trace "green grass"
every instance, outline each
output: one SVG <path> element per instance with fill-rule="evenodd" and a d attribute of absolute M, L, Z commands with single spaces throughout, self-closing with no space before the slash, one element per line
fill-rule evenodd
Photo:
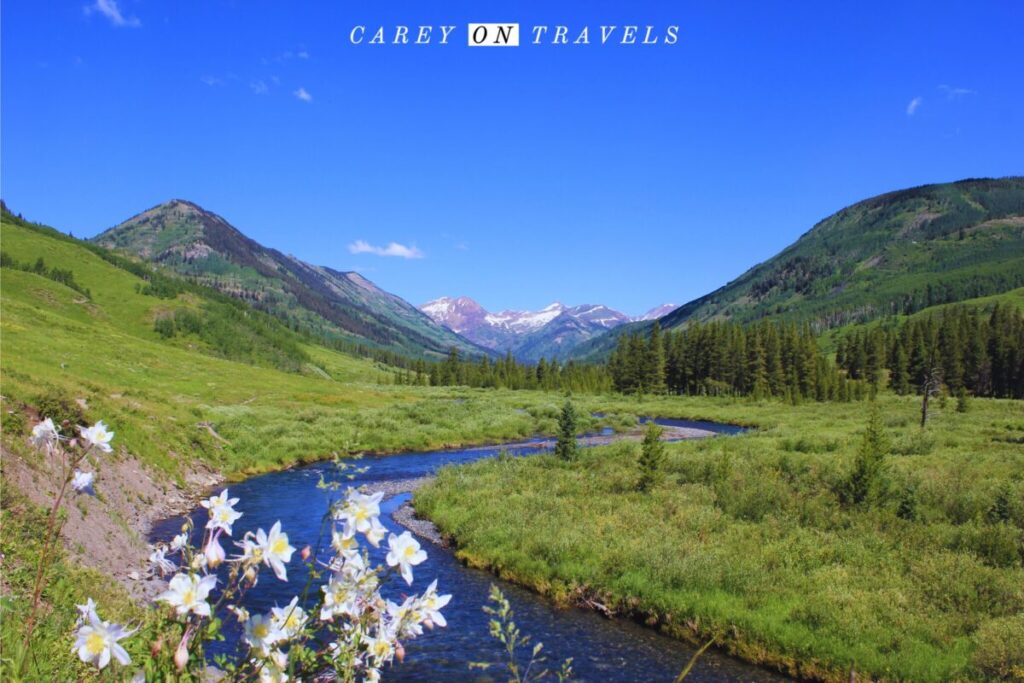
<path fill-rule="evenodd" d="M 917 401 L 885 396 L 883 408 L 893 452 L 887 457 L 889 494 L 872 508 L 843 508 L 835 491 L 849 470 L 865 420 L 864 409 L 840 405 L 791 406 L 671 398 L 632 406 L 640 413 L 687 415 L 758 423 L 760 430 L 743 436 L 671 445 L 665 482 L 648 495 L 637 493 L 637 446 L 622 444 L 586 451 L 577 465 L 566 465 L 549 456 L 489 461 L 443 470 L 436 483 L 416 493 L 416 506 L 456 540 L 463 559 L 566 601 L 588 593 L 681 637 L 697 640 L 713 633 L 738 655 L 807 676 L 844 679 L 850 670 L 890 680 L 938 681 L 984 677 L 998 670 L 997 653 L 1015 650 L 1011 638 L 1024 618 L 1024 447 L 1024 413 L 1020 402 L 975 400 L 968 414 L 955 413 L 951 401 L 922 436 L 915 424 Z M 986 513 L 1005 484 L 1010 486 L 1012 517 L 1009 523 L 988 524 Z M 916 490 L 917 521 L 900 520 L 895 511 L 908 485 Z"/>
<path fill-rule="evenodd" d="M 535 432 L 539 422 L 508 408 L 512 395 L 453 389 L 381 386 L 374 382 L 391 374 L 376 363 L 308 344 L 302 347 L 311 360 L 299 374 L 219 358 L 194 337 L 163 339 L 153 330 L 153 319 L 175 309 L 193 308 L 202 303 L 189 293 L 167 301 L 138 293 L 139 278 L 106 262 L 80 245 L 16 225 L 3 224 L 3 249 L 20 262 L 33 262 L 41 255 L 48 265 L 70 269 L 91 298 L 38 274 L 3 268 L 3 354 L 0 361 L 6 409 L 36 405 L 43 394 L 54 393 L 88 402 L 87 419 L 104 419 L 117 433 L 116 444 L 148 463 L 177 476 L 196 457 L 233 476 L 326 457 L 339 450 L 393 451 L 515 438 Z M 227 442 L 212 437 L 204 425 L 209 423 Z"/>
<path fill-rule="evenodd" d="M 58 547 L 48 566 L 48 581 L 42 595 L 42 609 L 35 628 L 33 653 L 23 677 L 19 677 L 18 666 L 22 654 L 23 627 L 29 613 L 37 563 L 42 543 L 40 532 L 46 526 L 48 511 L 34 506 L 8 485 L 0 493 L 0 521 L 3 531 L 0 541 L 0 550 L 5 558 L 3 571 L 5 591 L 0 601 L 0 642 L 4 643 L 0 657 L 0 679 L 8 681 L 81 681 L 98 679 L 95 669 L 81 664 L 71 648 L 73 640 L 70 635 L 77 619 L 76 605 L 85 603 L 87 598 L 93 598 L 100 606 L 102 618 L 123 623 L 140 623 L 145 614 L 116 582 L 99 572 L 78 566 Z M 137 663 L 145 656 L 149 645 L 135 638 L 135 642 L 125 641 Z"/>

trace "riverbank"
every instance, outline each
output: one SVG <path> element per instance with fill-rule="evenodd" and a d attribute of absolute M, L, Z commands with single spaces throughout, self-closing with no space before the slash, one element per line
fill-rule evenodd
<path fill-rule="evenodd" d="M 881 397 L 889 450 L 879 496 L 867 505 L 844 505 L 839 494 L 850 471 L 866 418 L 844 405 L 777 406 L 773 421 L 779 426 L 742 437 L 670 445 L 666 482 L 647 495 L 637 493 L 634 449 L 616 445 L 585 451 L 576 466 L 546 456 L 494 460 L 441 470 L 437 480 L 415 492 L 415 509 L 454 541 L 461 561 L 569 604 L 583 596 L 680 638 L 698 641 L 712 635 L 733 655 L 801 677 L 833 681 L 848 680 L 851 668 L 872 679 L 930 681 L 958 679 L 988 680 L 1012 671 L 1024 622 L 1024 568 L 1021 553 L 1024 523 L 1024 483 L 1012 475 L 1024 470 L 1024 452 L 1019 448 L 1020 403 L 973 400 L 968 415 L 942 410 L 923 434 L 916 424 L 916 399 Z M 1006 520 L 993 517 L 1000 500 L 1011 501 Z"/>

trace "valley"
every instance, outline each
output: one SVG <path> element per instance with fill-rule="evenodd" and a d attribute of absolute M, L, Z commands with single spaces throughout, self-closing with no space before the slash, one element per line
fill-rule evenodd
<path fill-rule="evenodd" d="M 598 304 L 491 313 L 468 297 L 437 299 L 419 310 L 354 274 L 298 261 L 250 241 L 221 218 L 185 201 L 163 204 L 85 242 L 2 211 L 3 549 L 6 590 L 0 635 L 11 648 L 26 617 L 46 500 L 58 487 L 53 461 L 39 458 L 27 436 L 42 417 L 52 416 L 69 429 L 103 419 L 115 433 L 115 450 L 98 470 L 95 493 L 65 505 L 61 548 L 42 596 L 48 609 L 38 624 L 33 677 L 89 674 L 64 642 L 86 597 L 102 599 L 106 616 L 153 627 L 143 601 L 161 586 L 148 569 L 152 524 L 193 507 L 212 486 L 243 490 L 255 504 L 264 474 L 302 482 L 336 461 L 370 466 L 365 482 L 417 457 L 441 465 L 440 452 L 556 437 L 562 428 L 568 389 L 578 418 L 572 433 L 635 431 L 641 415 L 749 426 L 744 435 L 666 444 L 657 483 L 647 491 L 637 489 L 639 446 L 630 440 L 588 448 L 570 462 L 550 454 L 494 458 L 442 467 L 410 500 L 456 549 L 430 564 L 480 602 L 491 574 L 498 576 L 525 620 L 561 657 L 625 633 L 641 654 L 657 644 L 630 624 L 636 620 L 682 643 L 718 645 L 705 666 L 742 678 L 782 675 L 818 680 L 849 680 L 850 671 L 879 680 L 990 680 L 1014 671 L 1024 584 L 1024 458 L 1020 399 L 1006 398 L 1024 384 L 1024 292 L 1015 279 L 1020 266 L 1017 179 L 1008 180 L 1000 215 L 975 216 L 936 233 L 935 254 L 973 240 L 961 256 L 977 277 L 962 281 L 960 266 L 927 265 L 955 278 L 922 296 L 909 270 L 899 311 L 885 315 L 849 297 L 861 268 L 846 289 L 819 283 L 814 271 L 799 271 L 799 298 L 772 315 L 708 312 L 676 326 L 680 311 L 704 311 L 710 299 L 657 309 L 640 321 Z M 922 431 L 919 380 L 941 375 Z M 597 617 L 563 609 L 596 604 L 628 624 L 594 625 Z M 784 278 L 756 287 L 765 301 L 790 295 Z M 692 648 L 672 642 L 662 665 L 677 669 Z M 294 544 L 314 542 L 300 522 L 292 523 Z M 579 359 L 610 344 L 608 363 Z M 872 269 L 897 256 L 864 251 Z M 133 658 L 146 659 L 147 642 L 127 643 Z M 479 627 L 478 604 L 457 611 Z M 910 211 L 882 231 L 916 224 Z M 424 664 L 432 651 L 439 638 L 422 640 Z M 577 642 L 563 634 L 579 627 L 591 634 Z M 417 670 L 417 642 L 410 645 L 411 672 Z M 765 667 L 755 673 L 727 656 Z"/>

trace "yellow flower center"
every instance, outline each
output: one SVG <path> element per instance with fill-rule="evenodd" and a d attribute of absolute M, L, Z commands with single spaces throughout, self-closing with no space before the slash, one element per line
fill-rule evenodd
<path fill-rule="evenodd" d="M 194 604 L 196 597 L 194 590 L 188 589 L 183 593 L 182 597 L 182 601 L 185 606 Z"/>
<path fill-rule="evenodd" d="M 265 639 L 269 634 L 269 626 L 264 623 L 258 623 L 253 629 L 253 634 L 259 639 Z"/>
<path fill-rule="evenodd" d="M 416 549 L 410 545 L 405 547 L 404 552 L 404 556 L 411 559 L 415 555 Z"/>
<path fill-rule="evenodd" d="M 105 640 L 101 634 L 94 632 L 87 637 L 86 644 L 86 648 L 89 653 L 94 656 L 100 655 L 106 648 Z"/>
<path fill-rule="evenodd" d="M 283 537 L 276 538 L 271 547 L 271 552 L 276 555 L 283 554 L 286 550 L 288 546 L 287 539 Z"/>

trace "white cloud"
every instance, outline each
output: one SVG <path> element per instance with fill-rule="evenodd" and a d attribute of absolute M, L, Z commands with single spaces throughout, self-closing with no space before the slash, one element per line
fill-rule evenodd
<path fill-rule="evenodd" d="M 126 17 L 121 11 L 117 4 L 117 0 L 96 0 L 93 4 L 85 6 L 84 10 L 86 14 L 98 13 L 108 18 L 112 24 L 116 26 L 137 27 L 142 24 L 137 17 Z"/>
<path fill-rule="evenodd" d="M 909 103 L 906 108 L 906 112 L 907 116 L 914 116 L 917 111 L 923 102 L 923 98 L 919 96 L 912 99 Z"/>
<path fill-rule="evenodd" d="M 946 94 L 947 99 L 953 100 L 968 95 L 975 94 L 975 91 L 971 89 L 959 87 L 954 87 L 947 85 L 941 85 L 937 88 Z"/>
<path fill-rule="evenodd" d="M 261 80 L 255 80 L 250 83 L 250 88 L 254 94 L 261 95 L 269 93 L 269 88 L 265 82 Z"/>
<path fill-rule="evenodd" d="M 207 75 L 203 75 L 200 80 L 205 84 L 210 87 L 223 85 L 224 81 L 218 77 Z"/>
<path fill-rule="evenodd" d="M 348 250 L 353 254 L 358 254 L 367 253 L 387 257 L 398 257 L 408 259 L 420 259 L 425 257 L 424 253 L 415 246 L 408 246 L 394 242 L 391 242 L 384 247 L 372 245 L 364 240 L 358 240 L 348 245 Z"/>
<path fill-rule="evenodd" d="M 305 102 L 311 102 L 313 99 L 312 95 L 303 87 L 299 87 L 293 94 L 299 99 Z"/>

